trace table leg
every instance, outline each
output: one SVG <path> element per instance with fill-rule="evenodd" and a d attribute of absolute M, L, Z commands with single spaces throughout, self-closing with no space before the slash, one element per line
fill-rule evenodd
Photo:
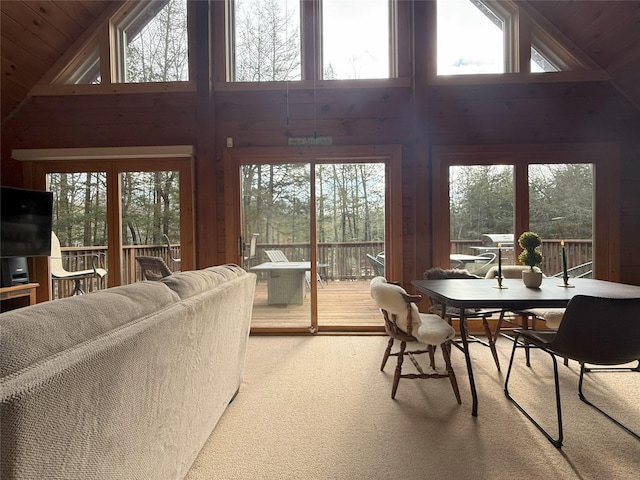
<path fill-rule="evenodd" d="M 463 349 L 465 357 L 470 385 L 472 400 L 472 416 L 477 417 L 478 413 L 478 400 L 472 368 L 471 360 L 467 338 L 466 321 L 464 309 L 461 309 L 459 320 L 459 327 L 463 345 Z"/>

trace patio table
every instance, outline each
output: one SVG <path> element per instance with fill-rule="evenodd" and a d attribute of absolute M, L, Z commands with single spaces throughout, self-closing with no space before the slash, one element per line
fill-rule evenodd
<path fill-rule="evenodd" d="M 255 272 L 264 271 L 268 272 L 267 291 L 268 289 L 268 305 L 274 305 L 289 304 L 302 305 L 306 294 L 306 286 L 309 281 L 306 277 L 306 272 L 311 271 L 311 263 L 307 261 L 301 262 L 265 262 L 249 269 Z M 329 264 L 318 264 L 318 268 L 326 268 Z"/>
<path fill-rule="evenodd" d="M 432 298 L 443 305 L 443 309 L 449 306 L 461 309 L 459 322 L 462 345 L 461 349 L 465 356 L 472 398 L 472 416 L 478 416 L 478 401 L 467 337 L 465 322 L 465 310 L 477 308 L 487 309 L 524 310 L 534 308 L 563 308 L 576 295 L 585 295 L 612 298 L 640 298 L 640 286 L 624 284 L 600 280 L 583 278 L 573 278 L 568 281 L 572 288 L 564 287 L 561 279 L 550 277 L 544 278 L 540 288 L 526 288 L 521 279 L 503 279 L 502 284 L 508 288 L 498 289 L 496 279 L 452 279 L 430 280 L 415 280 L 411 283 L 419 292 Z"/>

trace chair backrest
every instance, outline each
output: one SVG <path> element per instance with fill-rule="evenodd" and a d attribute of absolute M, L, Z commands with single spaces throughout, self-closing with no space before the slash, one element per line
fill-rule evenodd
<path fill-rule="evenodd" d="M 285 255 L 281 250 L 265 250 L 265 253 L 271 262 L 289 262 L 289 261 Z"/>
<path fill-rule="evenodd" d="M 530 270 L 530 267 L 526 265 L 502 265 L 502 277 L 505 278 L 519 279 L 522 278 L 522 272 Z M 493 265 L 486 273 L 485 278 L 490 279 L 497 277 L 498 267 Z"/>
<path fill-rule="evenodd" d="M 157 281 L 172 274 L 173 273 L 161 257 L 151 256 L 136 256 L 136 260 L 140 266 L 142 275 L 146 280 Z"/>
<path fill-rule="evenodd" d="M 170 239 L 167 234 L 162 234 L 165 239 L 165 243 L 166 243 L 170 259 L 174 262 L 179 263 L 181 263 L 181 258 L 175 258 L 173 255 L 173 251 L 172 251 Z"/>
<path fill-rule="evenodd" d="M 63 276 L 69 272 L 63 267 L 62 257 L 61 246 L 58 238 L 53 231 L 51 234 L 51 245 L 50 268 L 51 273 L 54 277 L 59 276 Z"/>
<path fill-rule="evenodd" d="M 251 259 L 256 256 L 257 238 L 259 234 L 252 234 L 250 241 L 249 253 L 249 257 L 247 257 Z"/>
<path fill-rule="evenodd" d="M 425 271 L 423 275 L 423 279 L 454 279 L 458 278 L 465 279 L 475 279 L 482 278 L 470 273 L 466 270 L 462 269 L 443 269 L 439 267 L 434 267 Z"/>
<path fill-rule="evenodd" d="M 385 265 L 379 260 L 375 257 L 369 254 L 365 254 L 369 262 L 373 269 L 374 275 L 377 276 L 384 276 Z"/>
<path fill-rule="evenodd" d="M 401 287 L 393 283 L 388 283 L 384 277 L 380 276 L 376 276 L 371 282 L 370 287 L 370 293 L 376 304 L 383 314 L 385 321 L 385 328 L 389 335 L 402 340 L 409 341 L 416 340 L 412 338 L 413 332 L 414 316 L 417 315 L 417 308 L 414 303 L 421 299 L 421 295 L 410 295 Z"/>
<path fill-rule="evenodd" d="M 640 360 L 640 298 L 626 299 L 603 298 L 576 294 L 568 304 L 561 322 L 554 338 L 548 346 L 561 355 L 580 362 L 602 365 L 618 365 Z"/>

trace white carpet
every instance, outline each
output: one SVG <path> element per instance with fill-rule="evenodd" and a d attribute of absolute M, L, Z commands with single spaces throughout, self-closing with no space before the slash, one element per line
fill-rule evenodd
<path fill-rule="evenodd" d="M 588 480 L 640 479 L 640 442 L 577 398 L 578 365 L 573 361 L 567 368 L 560 363 L 565 440 L 559 451 L 504 396 L 503 387 L 512 342 L 501 338 L 498 343 L 502 372 L 497 371 L 488 348 L 476 344 L 471 346 L 479 403 L 479 417 L 471 417 L 471 398 L 463 354 L 453 348 L 452 359 L 462 397 L 462 406 L 457 404 L 448 380 L 401 380 L 395 401 L 389 398 L 395 359 L 391 357 L 383 373 L 379 369 L 387 338 L 380 336 L 251 336 L 244 382 L 234 402 L 230 405 L 190 470 L 186 480 L 286 479 L 423 479 L 428 478 L 475 479 L 552 478 Z M 532 408 L 548 426 L 555 430 L 555 407 L 550 356 L 533 351 L 531 370 L 526 368 L 521 350 L 509 384 L 512 395 Z M 585 384 L 585 392 L 592 401 L 611 405 L 611 411 L 635 430 L 640 432 L 640 373 L 594 373 Z"/>

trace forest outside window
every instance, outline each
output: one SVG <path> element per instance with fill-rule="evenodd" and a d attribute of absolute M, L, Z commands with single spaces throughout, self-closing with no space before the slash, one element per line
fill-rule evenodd
<path fill-rule="evenodd" d="M 94 31 L 64 68 L 52 74 L 46 83 L 76 85 L 103 85 L 131 83 L 189 82 L 190 78 L 188 20 L 188 0 L 156 0 L 124 3 L 109 20 Z"/>
<path fill-rule="evenodd" d="M 187 0 L 164 0 L 150 3 L 141 2 L 116 25 L 117 67 L 116 81 L 121 82 L 132 83 L 189 81 L 188 35 L 187 20 Z"/>
<path fill-rule="evenodd" d="M 302 2 L 298 0 L 228 0 L 227 23 L 228 66 L 227 79 L 232 82 L 267 82 L 313 80 L 388 79 L 395 73 L 391 59 L 395 44 L 392 40 L 391 10 L 398 4 L 395 0 L 320 0 L 312 2 Z"/>

